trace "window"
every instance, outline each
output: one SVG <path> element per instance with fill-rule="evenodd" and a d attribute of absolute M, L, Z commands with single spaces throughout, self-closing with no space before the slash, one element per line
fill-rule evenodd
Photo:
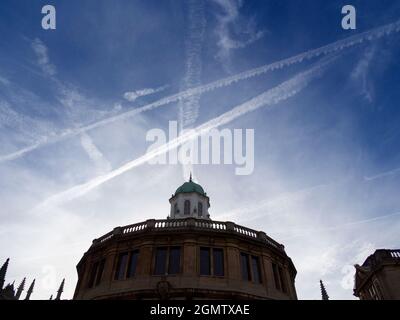
<path fill-rule="evenodd" d="M 100 283 L 102 276 L 104 268 L 105 263 L 105 259 L 103 259 L 94 263 L 91 269 L 90 274 L 88 285 L 89 288 L 96 286 Z"/>
<path fill-rule="evenodd" d="M 181 267 L 180 268 L 181 252 L 181 247 L 161 247 L 156 249 L 154 275 L 175 274 L 180 273 Z"/>
<path fill-rule="evenodd" d="M 251 261 L 252 259 L 252 280 L 257 283 L 261 283 L 261 274 L 260 269 L 259 258 L 255 256 L 252 256 Z"/>
<path fill-rule="evenodd" d="M 288 292 L 288 289 L 286 279 L 285 272 L 283 268 L 279 266 L 274 263 L 272 263 L 272 265 L 274 280 L 276 289 L 280 290 L 286 293 Z"/>
<path fill-rule="evenodd" d="M 380 300 L 384 299 L 382 297 L 382 293 L 380 287 L 380 285 L 377 279 L 374 279 L 373 284 L 372 286 L 374 287 L 376 294 L 376 300 Z"/>
<path fill-rule="evenodd" d="M 167 249 L 166 247 L 164 248 L 158 248 L 156 249 L 155 268 L 154 274 L 157 275 L 162 275 L 166 273 L 166 261 L 167 253 Z"/>
<path fill-rule="evenodd" d="M 174 205 L 174 212 L 176 215 L 179 211 L 178 209 L 178 205 L 176 202 Z"/>
<path fill-rule="evenodd" d="M 170 247 L 169 258 L 169 264 L 168 273 L 171 274 L 178 274 L 180 271 L 180 247 L 172 247 L 171 249 Z"/>
<path fill-rule="evenodd" d="M 103 274 L 105 262 L 105 259 L 102 259 L 99 264 L 96 276 L 95 285 L 97 286 L 100 282 Z"/>
<path fill-rule="evenodd" d="M 277 268 L 279 269 L 279 273 L 280 281 L 282 289 L 282 291 L 286 293 L 287 291 L 286 280 L 284 271 L 281 267 Z"/>
<path fill-rule="evenodd" d="M 115 276 L 115 280 L 123 280 L 125 277 L 126 268 L 128 259 L 128 254 L 127 252 L 125 253 L 121 253 L 118 258 L 117 266 Z"/>
<path fill-rule="evenodd" d="M 200 218 L 203 214 L 203 206 L 201 202 L 198 202 L 198 215 Z"/>
<path fill-rule="evenodd" d="M 201 247 L 200 250 L 200 275 L 211 275 L 211 269 L 210 252 L 210 248 Z"/>
<path fill-rule="evenodd" d="M 134 250 L 136 251 L 132 251 L 130 257 L 128 267 L 127 278 L 134 277 L 136 272 L 137 263 L 139 254 L 139 250 Z"/>
<path fill-rule="evenodd" d="M 139 250 L 135 250 L 131 252 L 130 253 L 126 252 L 119 254 L 116 267 L 114 279 L 117 280 L 123 280 L 126 278 L 132 277 L 135 275 L 138 259 L 139 254 Z"/>
<path fill-rule="evenodd" d="M 224 276 L 224 261 L 223 250 L 221 249 L 213 249 L 213 272 L 215 276 Z"/>
<path fill-rule="evenodd" d="M 376 281 L 378 280 L 374 280 L 370 287 L 369 287 L 368 291 L 371 298 L 371 299 L 376 300 L 381 300 L 381 296 L 378 282 Z"/>
<path fill-rule="evenodd" d="M 217 276 L 224 276 L 224 256 L 223 249 L 218 248 L 200 247 L 200 275 L 204 275 L 208 276 L 212 275 Z"/>
<path fill-rule="evenodd" d="M 185 200 L 184 205 L 184 214 L 186 215 L 190 215 L 190 202 L 189 200 Z"/>
<path fill-rule="evenodd" d="M 251 281 L 255 283 L 262 283 L 261 271 L 260 264 L 260 260 L 258 256 L 248 255 L 250 254 L 244 253 L 240 253 L 241 266 L 242 280 L 249 281 Z"/>
<path fill-rule="evenodd" d="M 96 264 L 95 262 L 91 269 L 90 274 L 88 285 L 89 288 L 93 287 L 95 281 L 97 270 L 99 263 L 100 262 L 96 262 Z"/>
<path fill-rule="evenodd" d="M 251 279 L 250 271 L 249 258 L 248 254 L 242 253 L 241 254 L 241 262 L 242 278 L 243 280 L 250 281 Z"/>
<path fill-rule="evenodd" d="M 279 279 L 278 268 L 276 264 L 274 263 L 272 263 L 272 265 L 274 280 L 276 289 L 281 290 L 280 280 Z"/>

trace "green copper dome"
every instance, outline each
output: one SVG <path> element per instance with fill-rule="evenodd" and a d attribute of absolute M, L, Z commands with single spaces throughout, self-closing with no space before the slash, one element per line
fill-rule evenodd
<path fill-rule="evenodd" d="M 206 194 L 204 190 L 201 185 L 194 183 L 191 178 L 190 178 L 189 182 L 186 182 L 182 185 L 176 190 L 175 195 L 179 194 L 180 193 L 188 193 L 195 192 L 204 196 L 206 196 Z"/>

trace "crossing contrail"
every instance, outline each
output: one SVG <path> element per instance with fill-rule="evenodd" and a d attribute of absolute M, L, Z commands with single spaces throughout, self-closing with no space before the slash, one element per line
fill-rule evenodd
<path fill-rule="evenodd" d="M 206 26 L 206 20 L 203 0 L 190 0 L 188 3 L 188 16 L 189 24 L 187 30 L 187 36 L 185 42 L 185 75 L 182 82 L 181 90 L 185 90 L 191 88 L 201 85 L 202 63 L 202 51 L 204 39 L 204 34 Z M 186 99 L 180 100 L 178 104 L 178 121 L 180 135 L 185 129 L 190 129 L 197 119 L 199 112 L 201 94 L 196 95 L 192 95 Z M 184 177 L 189 176 L 189 172 L 194 175 L 192 162 L 186 164 L 182 164 L 182 172 Z"/>
<path fill-rule="evenodd" d="M 236 82 L 254 77 L 275 70 L 280 69 L 307 60 L 332 53 L 341 51 L 360 44 L 366 41 L 372 41 L 400 31 L 400 20 L 393 23 L 384 25 L 356 35 L 345 38 L 324 46 L 304 52 L 294 56 L 269 64 L 256 68 L 203 85 L 192 88 L 163 98 L 154 102 L 133 110 L 114 116 L 99 121 L 80 128 L 67 130 L 56 136 L 41 140 L 35 144 L 19 150 L 13 153 L 2 156 L 0 156 L 0 163 L 18 158 L 40 147 L 66 139 L 108 124 L 135 116 L 143 112 L 148 111 L 173 102 L 180 101 L 194 95 L 198 95 L 207 92 L 212 91 L 219 88 L 228 86 Z"/>
<path fill-rule="evenodd" d="M 242 116 L 263 106 L 273 106 L 280 102 L 288 99 L 301 91 L 314 79 L 320 76 L 327 66 L 337 59 L 335 57 L 328 57 L 319 62 L 307 70 L 296 75 L 290 79 L 273 88 L 268 90 L 257 96 L 239 105 L 217 117 L 206 122 L 201 125 L 186 132 L 165 144 L 153 150 L 148 152 L 142 156 L 133 160 L 106 174 L 97 177 L 85 183 L 78 185 L 60 193 L 54 195 L 42 202 L 37 208 L 38 209 L 61 204 L 81 196 L 104 183 L 136 167 L 141 165 L 154 158 L 168 152 L 172 149 L 176 148 L 184 143 L 207 133 L 212 129 L 226 124 Z"/>

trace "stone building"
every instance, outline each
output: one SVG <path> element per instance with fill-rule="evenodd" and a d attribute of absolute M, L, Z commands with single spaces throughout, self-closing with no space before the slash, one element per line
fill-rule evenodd
<path fill-rule="evenodd" d="M 379 249 L 369 256 L 362 265 L 355 265 L 356 270 L 355 279 L 354 295 L 358 297 L 362 300 L 400 300 L 400 249 L 394 250 Z"/>
<path fill-rule="evenodd" d="M 262 231 L 257 231 L 238 225 L 233 222 L 212 221 L 209 214 L 210 200 L 203 188 L 190 179 L 177 189 L 169 200 L 171 207 L 169 217 L 164 220 L 151 219 L 140 223 L 115 228 L 110 232 L 96 239 L 77 265 L 78 280 L 73 299 L 253 299 L 297 299 L 295 287 L 296 270 L 291 260 L 286 254 L 283 245 L 270 238 Z"/>

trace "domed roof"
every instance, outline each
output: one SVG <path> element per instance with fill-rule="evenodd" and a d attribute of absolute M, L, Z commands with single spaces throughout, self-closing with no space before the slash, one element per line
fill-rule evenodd
<path fill-rule="evenodd" d="M 182 185 L 176 190 L 175 195 L 179 194 L 180 193 L 188 193 L 195 192 L 204 196 L 206 196 L 206 194 L 204 190 L 201 185 L 197 184 L 192 181 L 192 177 L 191 176 L 189 182 L 186 182 Z"/>

